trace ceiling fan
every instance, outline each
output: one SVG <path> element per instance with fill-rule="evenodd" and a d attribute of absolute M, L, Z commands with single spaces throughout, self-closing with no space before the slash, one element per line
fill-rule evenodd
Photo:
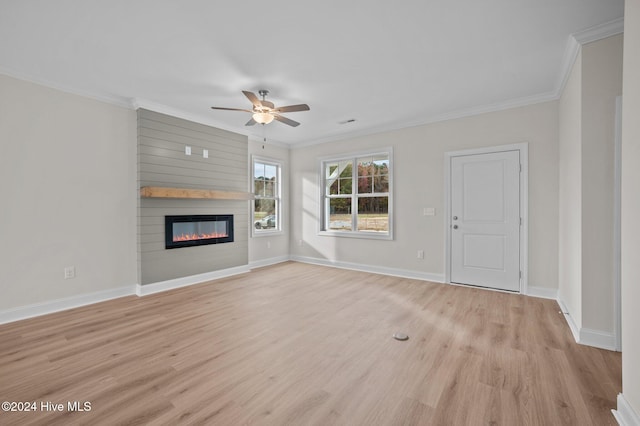
<path fill-rule="evenodd" d="M 252 118 L 244 125 L 251 126 L 257 123 L 262 124 L 270 124 L 274 119 L 290 126 L 297 127 L 300 123 L 280 115 L 280 113 L 303 111 L 310 110 L 309 106 L 305 104 L 292 105 L 276 108 L 273 103 L 264 99 L 269 94 L 269 90 L 259 90 L 259 95 L 263 97 L 261 101 L 253 92 L 243 91 L 244 94 L 254 106 L 252 110 L 245 109 L 218 107 L 210 107 L 213 109 L 219 110 L 240 111 L 252 113 Z"/>

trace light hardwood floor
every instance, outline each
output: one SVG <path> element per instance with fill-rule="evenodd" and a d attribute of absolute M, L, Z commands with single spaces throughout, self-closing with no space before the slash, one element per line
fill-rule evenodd
<path fill-rule="evenodd" d="M 621 354 L 576 344 L 555 301 L 296 263 L 284 263 L 230 278 L 140 298 L 134 296 L 0 326 L 0 400 L 9 401 L 91 402 L 90 412 L 0 412 L 1 425 L 137 424 L 276 425 L 599 425 L 616 424 L 610 412 L 621 389 Z M 411 336 L 404 343 L 391 338 L 397 330 Z"/>

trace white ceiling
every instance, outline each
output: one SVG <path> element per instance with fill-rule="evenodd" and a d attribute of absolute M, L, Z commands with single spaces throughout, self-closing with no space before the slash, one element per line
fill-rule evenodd
<path fill-rule="evenodd" d="M 218 1 L 210 0 L 0 0 L 0 72 L 66 90 L 118 103 L 143 106 L 259 138 L 265 129 L 268 140 L 288 144 L 317 142 L 429 122 L 471 113 L 555 98 L 563 78 L 570 35 L 623 17 L 623 0 L 483 0 L 433 1 L 325 0 L 321 1 L 269 0 Z M 297 129 L 275 122 L 266 126 L 245 127 L 249 113 L 210 110 L 210 105 L 248 109 L 251 105 L 240 90 L 256 91 L 265 88 L 271 91 L 270 100 L 278 106 L 307 102 L 312 111 L 285 114 L 302 123 Z M 338 124 L 352 118 L 354 123 Z"/>

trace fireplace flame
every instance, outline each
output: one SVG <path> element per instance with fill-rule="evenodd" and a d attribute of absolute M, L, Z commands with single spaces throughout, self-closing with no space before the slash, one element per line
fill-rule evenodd
<path fill-rule="evenodd" d="M 188 241 L 207 239 L 220 238 L 224 238 L 229 236 L 225 233 L 212 233 L 208 234 L 189 234 L 173 235 L 173 242 Z"/>

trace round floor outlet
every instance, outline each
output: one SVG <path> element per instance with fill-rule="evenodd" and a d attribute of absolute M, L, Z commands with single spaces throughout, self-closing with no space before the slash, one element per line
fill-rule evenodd
<path fill-rule="evenodd" d="M 402 341 L 408 340 L 409 336 L 403 333 L 397 332 L 395 334 L 394 332 L 393 338 L 397 340 Z"/>

